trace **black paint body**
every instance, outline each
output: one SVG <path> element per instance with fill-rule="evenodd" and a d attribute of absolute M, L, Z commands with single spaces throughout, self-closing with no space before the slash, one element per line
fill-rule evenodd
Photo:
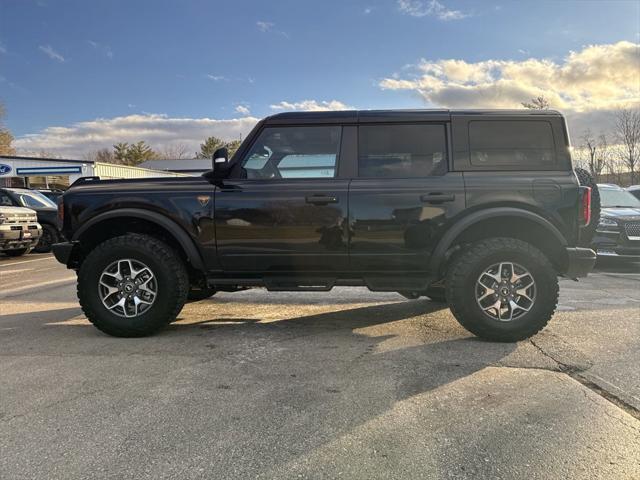
<path fill-rule="evenodd" d="M 569 267 L 570 257 L 565 251 L 577 245 L 579 233 L 579 185 L 571 167 L 565 122 L 558 112 L 477 111 L 371 111 L 363 112 L 328 112 L 279 114 L 261 121 L 235 154 L 228 179 L 215 179 L 213 175 L 135 180 L 89 181 L 72 186 L 63 197 L 65 236 L 75 242 L 61 260 L 76 269 L 83 257 L 83 238 L 99 233 L 101 222 L 124 216 L 132 221 L 151 222 L 162 216 L 162 227 L 174 236 L 194 269 L 203 273 L 211 284 L 268 285 L 268 278 L 293 278 L 292 286 L 314 283 L 310 280 L 321 278 L 320 284 L 366 285 L 377 290 L 396 290 L 408 286 L 417 288 L 441 278 L 444 263 L 467 228 L 480 222 L 503 221 L 505 230 L 514 217 L 545 230 L 556 269 L 563 274 Z M 240 161 L 262 129 L 271 125 L 290 126 L 321 124 L 342 126 L 340 154 L 335 178 L 307 179 L 242 179 Z M 421 178 L 358 178 L 358 126 L 365 124 L 434 123 L 445 124 L 447 136 L 447 174 Z M 469 160 L 467 123 L 477 118 L 519 121 L 525 118 L 545 119 L 552 125 L 556 146 L 556 161 L 551 168 L 526 170 L 519 168 L 478 168 Z"/>

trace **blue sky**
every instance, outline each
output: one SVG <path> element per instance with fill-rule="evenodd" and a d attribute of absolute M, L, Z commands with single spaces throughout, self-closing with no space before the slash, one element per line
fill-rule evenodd
<path fill-rule="evenodd" d="M 5 122 L 17 138 L 40 133 L 39 143 L 18 142 L 19 147 L 51 145 L 68 153 L 110 142 L 111 138 L 71 145 L 42 137 L 54 127 L 68 127 L 100 119 L 118 119 L 130 116 L 196 120 L 201 119 L 226 120 L 263 117 L 276 111 L 282 101 L 285 109 L 314 107 L 403 108 L 450 105 L 449 97 L 434 94 L 428 81 L 417 82 L 439 60 L 461 60 L 475 68 L 493 69 L 485 62 L 496 61 L 523 65 L 527 59 L 551 62 L 562 68 L 571 52 L 580 52 L 590 45 L 613 45 L 623 41 L 638 44 L 640 25 L 640 1 L 456 1 L 452 0 L 306 1 L 283 0 L 263 1 L 108 1 L 0 0 L 0 99 L 8 109 Z M 251 121 L 212 124 L 210 129 L 228 136 L 247 131 Z M 559 106 L 585 111 L 572 100 Z M 481 95 L 488 107 L 495 106 L 485 89 Z M 634 103 L 638 98 L 627 90 L 623 98 Z M 410 82 L 404 84 L 384 83 L 386 79 Z M 447 73 L 447 86 L 458 80 Z M 472 79 L 460 80 L 467 91 Z M 179 135 L 157 141 L 179 141 Z"/>

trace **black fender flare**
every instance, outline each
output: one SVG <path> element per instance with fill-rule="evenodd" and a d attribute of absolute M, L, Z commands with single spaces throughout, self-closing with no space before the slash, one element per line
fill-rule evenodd
<path fill-rule="evenodd" d="M 194 242 L 182 226 L 171 219 L 157 212 L 134 208 L 118 208 L 95 216 L 85 223 L 73 234 L 72 241 L 78 241 L 81 236 L 92 227 L 105 220 L 120 217 L 133 217 L 142 219 L 156 224 L 169 232 L 182 247 L 191 265 L 198 270 L 205 271 L 204 262 L 200 253 Z"/>
<path fill-rule="evenodd" d="M 442 237 L 434 249 L 429 262 L 429 271 L 436 273 L 439 272 L 440 268 L 445 260 L 445 255 L 447 251 L 452 245 L 457 237 L 468 228 L 477 223 L 488 219 L 507 216 L 523 218 L 535 222 L 547 230 L 551 236 L 557 240 L 560 246 L 567 247 L 567 241 L 565 237 L 558 228 L 545 218 L 531 211 L 519 208 L 509 207 L 494 207 L 475 212 L 465 216 L 452 225 Z"/>

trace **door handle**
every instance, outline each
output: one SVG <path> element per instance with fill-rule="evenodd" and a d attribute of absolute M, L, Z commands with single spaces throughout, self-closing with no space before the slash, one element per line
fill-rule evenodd
<path fill-rule="evenodd" d="M 433 193 L 426 194 L 420 196 L 420 200 L 424 203 L 438 204 L 446 202 L 451 202 L 455 200 L 455 194 Z"/>
<path fill-rule="evenodd" d="M 305 197 L 306 203 L 317 205 L 326 205 L 330 203 L 338 203 L 338 199 L 336 196 L 324 195 L 311 195 Z"/>

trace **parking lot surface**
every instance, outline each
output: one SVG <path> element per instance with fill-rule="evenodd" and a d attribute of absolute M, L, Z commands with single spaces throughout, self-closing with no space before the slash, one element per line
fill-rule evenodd
<path fill-rule="evenodd" d="M 559 311 L 543 333 L 515 345 L 480 341 L 462 329 L 443 305 L 423 299 L 409 301 L 394 293 L 372 293 L 362 288 L 338 288 L 329 293 L 268 293 L 260 289 L 222 295 L 186 306 L 175 324 L 156 336 L 140 339 L 114 339 L 99 332 L 86 321 L 75 298 L 75 275 L 46 254 L 0 259 L 0 478 L 475 478 L 616 478 L 640 478 L 640 265 L 625 261 L 600 264 L 596 273 L 578 283 L 563 279 Z"/>

